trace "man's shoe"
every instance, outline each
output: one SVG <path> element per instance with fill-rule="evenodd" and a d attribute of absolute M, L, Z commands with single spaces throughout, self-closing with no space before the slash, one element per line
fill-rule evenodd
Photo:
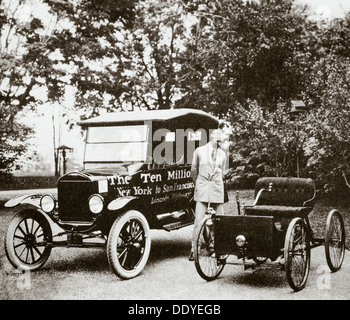
<path fill-rule="evenodd" d="M 193 252 L 191 252 L 188 259 L 190 261 L 194 261 L 194 257 Z"/>

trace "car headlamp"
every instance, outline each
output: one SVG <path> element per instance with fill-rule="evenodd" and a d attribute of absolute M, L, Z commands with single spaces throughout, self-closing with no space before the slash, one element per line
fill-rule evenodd
<path fill-rule="evenodd" d="M 47 213 L 49 213 L 53 211 L 55 207 L 55 201 L 51 195 L 45 195 L 41 198 L 40 202 L 40 206 L 43 211 Z"/>
<path fill-rule="evenodd" d="M 236 237 L 236 242 L 237 246 L 242 247 L 246 244 L 246 238 L 242 235 L 240 235 Z"/>
<path fill-rule="evenodd" d="M 90 197 L 88 202 L 90 211 L 95 214 L 99 214 L 103 209 L 104 205 L 104 201 L 102 196 L 95 194 Z"/>

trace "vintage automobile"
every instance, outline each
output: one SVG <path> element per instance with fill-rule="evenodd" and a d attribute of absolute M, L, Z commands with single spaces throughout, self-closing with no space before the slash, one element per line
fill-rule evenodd
<path fill-rule="evenodd" d="M 202 111 L 190 109 L 176 109 L 172 110 L 161 110 L 111 113 L 83 121 L 79 124 L 86 130 L 84 162 L 84 170 L 71 172 L 59 178 L 57 185 L 57 200 L 51 194 L 38 194 L 21 196 L 6 202 L 5 207 L 17 207 L 18 212 L 11 222 L 5 240 L 6 255 L 15 268 L 35 270 L 43 266 L 47 260 L 53 247 L 106 247 L 108 261 L 113 271 L 122 279 L 128 279 L 137 276 L 143 269 L 148 259 L 151 245 L 150 229 L 175 230 L 192 224 L 194 220 L 193 184 L 190 170 L 193 153 L 195 148 L 206 143 L 211 131 L 217 128 L 219 123 L 216 118 Z M 51 223 L 56 224 L 65 231 L 53 235 Z"/>
<path fill-rule="evenodd" d="M 221 273 L 226 264 L 243 264 L 244 270 L 249 269 L 274 268 L 285 271 L 289 285 L 295 291 L 300 291 L 305 287 L 310 267 L 310 249 L 324 244 L 327 263 L 332 272 L 338 271 L 342 267 L 345 251 L 345 236 L 344 223 L 340 212 L 334 209 L 329 212 L 326 222 L 325 238 L 316 238 L 312 230 L 308 216 L 313 209 L 316 191 L 313 179 L 264 177 L 258 180 L 255 187 L 255 202 L 251 205 L 244 205 L 241 210 L 241 203 L 237 201 L 238 215 L 227 214 L 218 216 L 209 206 L 208 214 L 199 225 L 196 236 L 196 248 L 194 252 L 195 265 L 198 273 L 202 278 L 208 281 L 216 279 Z M 232 262 L 228 260 L 229 255 L 236 255 L 236 260 Z"/>

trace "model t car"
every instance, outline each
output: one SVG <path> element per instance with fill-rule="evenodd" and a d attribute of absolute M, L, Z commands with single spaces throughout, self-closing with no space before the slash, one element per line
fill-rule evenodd
<path fill-rule="evenodd" d="M 105 115 L 83 121 L 79 124 L 86 130 L 86 137 L 84 161 L 84 170 L 71 172 L 61 177 L 57 184 L 57 200 L 50 194 L 25 195 L 8 201 L 5 206 L 18 208 L 18 212 L 10 224 L 5 240 L 5 248 L 8 259 L 16 267 L 32 270 L 40 268 L 47 260 L 53 247 L 106 247 L 108 260 L 112 269 L 120 278 L 127 279 L 137 276 L 143 269 L 148 259 L 151 245 L 150 229 L 175 230 L 192 224 L 194 219 L 193 184 L 190 171 L 192 156 L 195 148 L 206 143 L 211 131 L 218 127 L 218 119 L 202 111 L 189 109 L 109 113 Z M 53 235 L 51 226 L 52 222 L 62 228 L 63 232 Z"/>
<path fill-rule="evenodd" d="M 196 248 L 194 255 L 196 268 L 200 276 L 208 281 L 216 279 L 220 274 L 226 264 L 244 264 L 244 269 L 271 268 L 277 268 L 285 271 L 289 285 L 296 291 L 302 290 L 305 286 L 308 277 L 310 266 L 310 249 L 324 244 L 327 263 L 332 272 L 338 271 L 342 267 L 345 251 L 345 235 L 344 224 L 341 214 L 336 210 L 331 210 L 326 219 L 325 238 L 316 238 L 312 230 L 308 215 L 313 209 L 316 191 L 315 184 L 312 179 L 298 178 L 269 178 L 265 177 L 258 180 L 255 187 L 255 200 L 253 204 L 243 206 L 241 213 L 240 201 L 237 201 L 239 215 L 216 215 L 210 207 L 209 214 L 201 223 L 197 230 L 196 239 Z M 234 255 L 243 262 L 228 262 L 228 255 Z"/>

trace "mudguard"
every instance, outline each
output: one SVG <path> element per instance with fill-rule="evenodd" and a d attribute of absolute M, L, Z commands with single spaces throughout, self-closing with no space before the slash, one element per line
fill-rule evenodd
<path fill-rule="evenodd" d="M 126 197 L 118 198 L 110 202 L 107 207 L 109 211 L 115 211 L 121 209 L 127 205 L 130 202 L 135 199 L 139 199 L 137 197 L 129 196 L 131 197 Z"/>
<path fill-rule="evenodd" d="M 32 194 L 28 195 L 24 195 L 16 197 L 12 199 L 11 199 L 4 204 L 4 206 L 10 208 L 10 207 L 14 207 L 21 204 L 29 204 L 40 209 L 40 202 L 41 198 L 46 194 Z"/>

